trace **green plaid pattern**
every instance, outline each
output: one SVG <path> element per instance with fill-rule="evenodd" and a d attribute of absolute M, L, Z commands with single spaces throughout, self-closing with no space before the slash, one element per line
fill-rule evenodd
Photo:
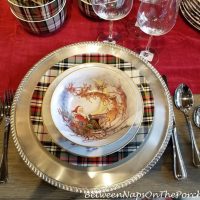
<path fill-rule="evenodd" d="M 63 60 L 53 66 L 48 70 L 43 75 L 35 88 L 32 98 L 31 105 L 31 119 L 33 130 L 36 135 L 38 139 L 44 147 L 48 151 L 57 158 L 70 164 L 85 167 L 94 166 L 92 167 L 102 166 L 106 166 L 117 162 L 125 158 L 136 151 L 146 139 L 151 127 L 153 119 L 154 113 L 154 104 L 152 92 L 148 84 L 143 76 L 136 70 L 132 64 L 125 61 L 121 59 L 111 55 L 93 54 L 81 54 Z M 107 156 L 90 158 L 73 155 L 55 144 L 43 125 L 43 121 L 41 112 L 42 110 L 42 103 L 45 93 L 49 86 L 56 77 L 69 68 L 79 64 L 86 63 L 90 62 L 97 62 L 109 64 L 118 68 L 124 71 L 137 85 L 141 93 L 143 99 L 144 107 L 144 113 L 142 123 L 140 128 L 136 136 L 130 143 L 120 150 Z"/>

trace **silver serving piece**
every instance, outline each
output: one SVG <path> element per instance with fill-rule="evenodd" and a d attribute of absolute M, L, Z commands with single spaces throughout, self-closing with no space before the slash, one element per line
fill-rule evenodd
<path fill-rule="evenodd" d="M 177 180 L 182 180 L 187 178 L 187 173 L 186 169 L 181 152 L 178 139 L 176 125 L 175 118 L 175 114 L 173 114 L 173 127 L 172 136 L 173 150 L 174 170 L 174 175 Z M 164 76 L 162 76 L 167 86 L 168 86 L 167 77 L 163 75 Z"/>
<path fill-rule="evenodd" d="M 193 114 L 193 119 L 195 124 L 199 129 L 200 127 L 200 106 L 196 107 Z"/>
<path fill-rule="evenodd" d="M 8 144 L 10 128 L 10 111 L 12 103 L 13 97 L 13 92 L 9 90 L 5 92 L 4 103 L 4 107 L 5 123 L 4 132 L 3 145 L 1 161 L 0 166 L 0 183 L 6 183 L 8 178 L 8 161 L 7 157 L 8 151 Z"/>
<path fill-rule="evenodd" d="M 191 121 L 189 115 L 190 110 L 192 107 L 194 103 L 193 95 L 191 89 L 186 85 L 182 83 L 177 88 L 175 92 L 174 99 L 175 104 L 177 108 L 183 112 L 186 119 L 189 131 L 190 139 L 191 139 L 192 149 L 193 163 L 196 167 L 200 167 L 200 155 L 199 151 L 194 134 Z"/>

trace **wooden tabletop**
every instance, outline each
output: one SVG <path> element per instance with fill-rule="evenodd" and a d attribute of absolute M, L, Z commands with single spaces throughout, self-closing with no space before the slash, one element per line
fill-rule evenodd
<path fill-rule="evenodd" d="M 179 193 L 183 193 L 183 195 L 187 195 L 187 193 L 200 193 L 200 168 L 194 167 L 192 163 L 191 152 L 191 146 L 185 121 L 183 114 L 175 108 L 176 122 L 178 133 L 179 141 L 186 166 L 188 174 L 188 178 L 183 181 L 178 181 L 174 178 L 173 171 L 173 158 L 172 145 L 171 140 L 165 152 L 161 158 L 151 171 L 146 175 L 135 183 L 114 192 L 115 193 L 120 193 L 126 192 L 126 194 L 141 193 L 151 194 L 151 192 L 157 192 L 164 195 L 168 193 L 172 193 L 175 192 Z M 57 199 L 84 199 L 84 194 L 73 193 L 59 189 L 45 182 L 36 176 L 26 165 L 22 160 L 17 151 L 11 138 L 10 137 L 9 150 L 9 179 L 7 183 L 0 185 L 0 199 Z M 193 125 L 195 134 L 197 141 L 198 146 L 200 149 L 200 130 Z M 195 95 L 195 105 L 200 105 L 200 95 Z M 0 146 L 2 146 L 2 133 L 1 135 Z"/>

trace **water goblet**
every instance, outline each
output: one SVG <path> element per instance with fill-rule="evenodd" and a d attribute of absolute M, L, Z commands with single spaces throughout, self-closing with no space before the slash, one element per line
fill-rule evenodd
<path fill-rule="evenodd" d="M 144 58 L 149 61 L 152 61 L 156 53 L 152 53 L 150 50 L 151 43 L 153 36 L 160 36 L 168 33 L 174 26 L 176 22 L 177 17 L 180 3 L 181 0 L 141 0 L 137 15 L 137 23 L 141 31 L 142 31 L 150 36 L 145 50 L 141 51 L 140 54 Z M 158 61 L 158 55 L 156 55 L 157 57 L 156 61 L 157 59 Z"/>
<path fill-rule="evenodd" d="M 99 41 L 102 41 L 112 43 L 116 43 L 119 39 L 119 34 L 114 35 L 116 34 L 113 33 L 113 21 L 122 19 L 123 18 L 127 16 L 131 10 L 133 4 L 133 0 L 91 0 L 92 6 L 95 13 L 101 18 L 105 20 L 109 20 L 109 34 L 100 34 L 98 38 Z"/>

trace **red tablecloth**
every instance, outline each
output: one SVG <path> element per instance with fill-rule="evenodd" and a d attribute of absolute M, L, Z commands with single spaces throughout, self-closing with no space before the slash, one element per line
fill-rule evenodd
<path fill-rule="evenodd" d="M 29 69 L 40 59 L 52 51 L 69 44 L 84 41 L 95 41 L 101 28 L 108 29 L 108 21 L 94 21 L 81 14 L 76 0 L 69 0 L 69 16 L 63 27 L 55 33 L 47 36 L 38 36 L 32 35 L 23 30 L 14 16 L 10 12 L 8 3 L 4 0 L 2 0 L 0 6 L 0 78 L 0 96 L 6 88 L 11 88 L 16 89 L 21 80 Z M 160 37 L 155 37 L 151 46 L 157 49 L 159 56 L 159 61 L 154 67 L 162 74 L 167 75 L 169 83 L 170 90 L 172 94 L 179 83 L 184 82 L 189 85 L 194 93 L 200 93 L 200 36 L 199 32 L 191 27 L 184 19 L 180 13 L 175 26 L 172 31 L 165 35 Z M 137 0 L 135 0 L 133 9 L 127 17 L 115 23 L 113 26 L 121 31 L 128 29 L 123 45 L 133 50 L 135 49 L 140 41 L 137 37 L 134 29 L 135 17 L 137 10 Z M 134 26 L 130 29 L 130 23 Z"/>

